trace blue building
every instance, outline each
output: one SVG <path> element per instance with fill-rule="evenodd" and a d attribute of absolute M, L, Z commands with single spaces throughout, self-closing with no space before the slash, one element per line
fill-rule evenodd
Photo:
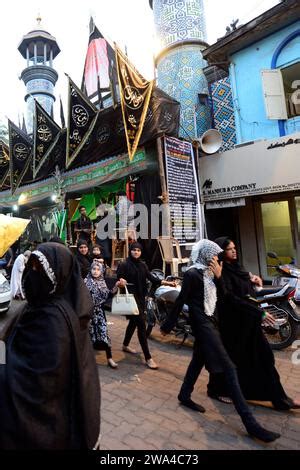
<path fill-rule="evenodd" d="M 215 44 L 204 51 L 203 55 L 210 64 L 217 64 L 229 74 L 229 83 L 232 91 L 237 144 L 265 138 L 274 138 L 291 134 L 300 130 L 300 99 L 297 95 L 297 88 L 300 88 L 300 33 L 299 2 L 294 0 L 283 2 L 257 18 L 221 39 Z M 226 108 L 226 92 L 224 98 L 224 108 Z M 222 97 L 220 97 L 220 106 L 222 106 Z"/>
<path fill-rule="evenodd" d="M 207 65 L 202 56 L 202 51 L 207 47 L 206 38 L 206 28 L 204 6 L 203 0 L 148 0 L 153 11 L 156 31 L 162 49 L 156 58 L 157 78 L 158 86 L 181 104 L 181 121 L 180 136 L 189 140 L 200 136 L 211 127 L 211 119 L 210 108 L 208 104 L 208 85 L 203 70 Z"/>
<path fill-rule="evenodd" d="M 32 132 L 34 107 L 34 99 L 36 99 L 51 116 L 53 112 L 53 106 L 55 101 L 54 88 L 58 78 L 58 74 L 53 67 L 53 61 L 60 52 L 60 49 L 55 38 L 42 28 L 41 23 L 41 18 L 37 17 L 37 28 L 24 36 L 18 47 L 19 51 L 26 61 L 27 65 L 21 74 L 21 78 L 26 86 L 26 91 L 25 100 L 27 107 L 26 123 L 28 132 Z"/>
<path fill-rule="evenodd" d="M 231 31 L 203 52 L 203 57 L 209 64 L 205 71 L 209 86 L 214 125 L 222 134 L 224 140 L 223 151 L 217 155 L 201 158 L 200 165 L 203 182 L 203 197 L 206 204 L 206 217 L 209 236 L 229 235 L 239 242 L 243 263 L 253 272 L 259 272 L 265 278 L 271 278 L 275 273 L 274 269 L 268 267 L 272 262 L 267 253 L 275 250 L 283 261 L 300 263 L 300 52 L 300 0 L 284 0 L 252 21 Z"/>

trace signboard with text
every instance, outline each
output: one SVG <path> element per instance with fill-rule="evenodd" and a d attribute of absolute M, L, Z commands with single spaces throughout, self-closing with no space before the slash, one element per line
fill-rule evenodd
<path fill-rule="evenodd" d="M 165 137 L 165 155 L 167 182 L 170 209 L 172 236 L 178 240 L 180 244 L 195 243 L 202 235 L 202 227 L 201 223 L 199 189 L 192 145 L 188 143 L 175 138 Z"/>
<path fill-rule="evenodd" d="M 300 190 L 300 181 L 299 177 L 300 171 L 300 133 L 294 135 L 273 140 L 264 140 L 253 142 L 225 152 L 214 157 L 208 156 L 200 159 L 200 168 L 203 179 L 202 190 L 205 203 L 230 199 L 241 198 L 253 196 Z"/>

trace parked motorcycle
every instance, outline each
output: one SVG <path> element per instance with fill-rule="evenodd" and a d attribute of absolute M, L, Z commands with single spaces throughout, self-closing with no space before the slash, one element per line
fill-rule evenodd
<path fill-rule="evenodd" d="M 146 307 L 147 337 L 149 337 L 153 329 L 156 324 L 161 325 L 166 319 L 171 309 L 172 309 L 181 289 L 180 284 L 176 287 L 162 286 L 156 288 L 152 285 L 149 285 L 147 298 L 146 301 Z M 180 345 L 181 346 L 192 332 L 189 319 L 188 307 L 185 305 L 179 315 L 176 324 L 174 328 L 175 336 L 179 337 L 182 336 L 182 341 Z M 150 273 L 160 281 L 164 280 L 164 274 L 162 270 L 155 269 Z M 176 280 L 180 282 L 181 278 L 172 276 L 168 276 L 166 280 L 171 281 Z"/>
<path fill-rule="evenodd" d="M 289 346 L 297 339 L 298 333 L 298 327 L 300 324 L 300 317 L 297 312 L 297 307 L 293 299 L 294 298 L 297 281 L 298 280 L 294 279 L 289 283 L 278 287 L 272 286 L 259 289 L 255 298 L 249 296 L 249 300 L 253 302 L 264 312 L 271 314 L 275 321 L 274 325 L 266 324 L 266 322 L 262 322 L 262 327 L 265 335 L 270 345 L 273 350 L 281 350 Z"/>
<path fill-rule="evenodd" d="M 283 264 L 275 252 L 268 252 L 267 255 L 272 259 L 276 260 L 277 264 L 274 266 L 268 266 L 274 268 L 275 268 L 278 274 L 273 278 L 272 285 L 275 286 L 283 286 L 288 283 L 291 284 L 291 279 L 296 279 L 298 280 L 295 293 L 294 299 L 295 303 L 300 305 L 300 269 L 293 264 L 292 263 L 288 264 Z M 292 280 L 292 286 L 294 283 Z"/>

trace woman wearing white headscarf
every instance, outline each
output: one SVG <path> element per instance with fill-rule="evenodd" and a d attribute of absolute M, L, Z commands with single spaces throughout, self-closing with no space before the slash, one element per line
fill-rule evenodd
<path fill-rule="evenodd" d="M 16 259 L 13 266 L 11 277 L 11 298 L 24 300 L 25 298 L 22 288 L 22 277 L 25 267 L 26 264 L 32 252 L 28 250 L 23 253 L 25 254 L 20 254 Z"/>
<path fill-rule="evenodd" d="M 218 262 L 218 256 L 223 250 L 214 242 L 207 240 L 201 240 L 193 246 L 191 258 L 191 265 L 184 275 L 181 292 L 176 301 L 174 308 L 161 328 L 163 334 L 169 333 L 174 326 L 178 316 L 184 304 L 189 306 L 190 321 L 195 339 L 192 359 L 186 373 L 178 398 L 181 404 L 199 412 L 205 412 L 204 408 L 191 400 L 191 396 L 196 382 L 204 365 L 209 372 L 219 373 L 223 372 L 234 404 L 249 434 L 265 442 L 270 442 L 280 437 L 280 434 L 272 432 L 260 426 L 254 417 L 242 394 L 237 376 L 236 367 L 229 357 L 224 347 L 218 330 L 216 318 L 217 286 L 221 296 L 223 291 L 221 275 L 222 267 Z"/>

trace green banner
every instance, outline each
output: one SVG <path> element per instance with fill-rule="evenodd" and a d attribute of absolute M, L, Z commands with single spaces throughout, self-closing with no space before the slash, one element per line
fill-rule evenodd
<path fill-rule="evenodd" d="M 125 178 L 114 183 L 103 185 L 99 188 L 96 189 L 93 193 L 85 194 L 78 203 L 78 207 L 73 216 L 71 221 L 74 222 L 78 220 L 80 215 L 78 208 L 83 205 L 86 209 L 88 217 L 92 220 L 95 220 L 97 217 L 96 212 L 96 208 L 101 202 L 107 204 L 115 204 L 115 198 L 116 194 L 120 191 L 125 191 L 126 187 L 126 180 Z"/>

